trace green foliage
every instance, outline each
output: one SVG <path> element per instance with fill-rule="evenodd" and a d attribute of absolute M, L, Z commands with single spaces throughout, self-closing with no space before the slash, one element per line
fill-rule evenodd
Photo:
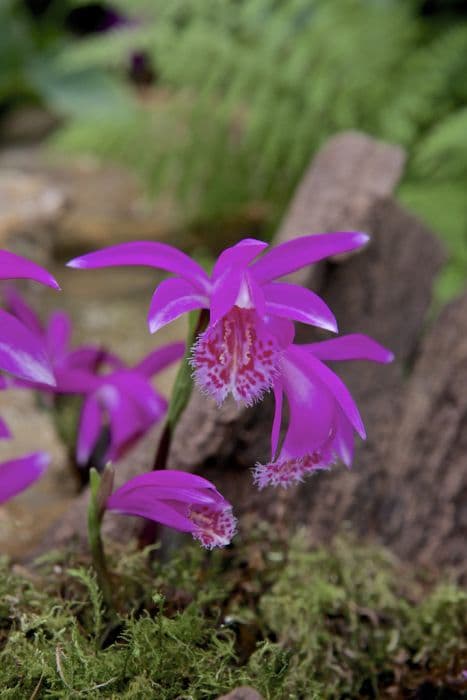
<path fill-rule="evenodd" d="M 147 552 L 114 551 L 113 562 L 115 598 L 119 601 L 119 620 L 108 619 L 94 577 L 82 560 L 68 560 L 62 555 L 39 562 L 33 575 L 11 570 L 4 560 L 0 565 L 0 684 L 3 698 L 59 698 L 80 697 L 145 698 L 209 700 L 241 684 L 253 685 L 269 700 L 380 696 L 386 688 L 393 687 L 392 696 L 429 679 L 440 687 L 454 687 L 467 657 L 467 592 L 448 583 L 433 588 L 411 571 L 403 571 L 384 551 L 341 540 L 331 549 L 309 550 L 304 534 L 287 547 L 267 540 L 268 528 L 261 528 L 248 540 L 228 550 L 207 555 L 194 545 L 184 548 L 165 564 L 147 559 Z"/>
<path fill-rule="evenodd" d="M 405 0 L 378 2 L 367 0 L 226 0 L 214 3 L 210 0 L 143 1 L 132 2 L 131 12 L 141 22 L 128 29 L 90 38 L 66 50 L 58 62 L 63 71 L 106 71 L 109 76 L 124 75 L 131 50 L 146 50 L 157 76 L 156 89 L 146 91 L 134 104 L 134 111 L 114 111 L 109 119 L 84 112 L 59 133 L 55 142 L 63 149 L 86 151 L 121 162 L 138 173 L 151 193 L 170 193 L 183 208 L 186 223 L 208 228 L 214 221 L 219 228 L 237 219 L 242 226 L 247 222 L 253 205 L 260 209 L 266 229 L 273 230 L 310 158 L 328 137 L 341 129 L 356 128 L 406 146 L 409 156 L 408 172 L 400 192 L 401 199 L 444 235 L 454 259 L 441 282 L 441 295 L 446 297 L 458 290 L 467 271 L 467 234 L 465 197 L 460 197 L 467 185 L 466 117 L 467 27 L 465 22 L 434 24 L 418 15 L 418 3 Z M 116 3 L 127 13 L 129 5 L 122 0 Z"/>

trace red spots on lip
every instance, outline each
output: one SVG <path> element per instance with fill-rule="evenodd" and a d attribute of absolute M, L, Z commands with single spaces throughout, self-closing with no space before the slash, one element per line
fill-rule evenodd
<path fill-rule="evenodd" d="M 233 308 L 229 313 L 201 335 L 194 346 L 192 362 L 195 379 L 204 392 L 214 397 L 220 405 L 230 392 L 237 401 L 249 405 L 260 399 L 264 392 L 270 389 L 274 378 L 277 374 L 280 357 L 280 349 L 278 341 L 267 329 L 265 325 L 254 309 Z"/>
<path fill-rule="evenodd" d="M 230 507 L 220 509 L 216 509 L 208 505 L 202 506 L 199 505 L 190 507 L 189 516 L 195 526 L 193 533 L 193 537 L 197 540 L 205 547 L 209 549 L 220 546 L 225 546 L 229 544 L 236 530 L 236 519 L 233 515 Z"/>
<path fill-rule="evenodd" d="M 332 456 L 328 453 L 316 449 L 315 451 L 302 457 L 296 458 L 281 459 L 264 465 L 260 464 L 256 464 L 253 474 L 254 481 L 260 490 L 268 486 L 280 486 L 286 488 L 299 482 L 303 481 L 304 477 L 317 471 L 328 470 L 333 462 Z"/>

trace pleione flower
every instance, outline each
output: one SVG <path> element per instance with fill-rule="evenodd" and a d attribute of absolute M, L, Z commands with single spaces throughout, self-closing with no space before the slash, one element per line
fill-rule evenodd
<path fill-rule="evenodd" d="M 44 384 L 53 385 L 55 381 L 47 349 L 42 341 L 21 321 L 5 311 L 0 309 L 0 370 L 26 380 L 38 381 Z M 15 279 L 29 279 L 59 290 L 58 283 L 44 268 L 22 257 L 5 250 L 0 250 L 0 280 Z"/>
<path fill-rule="evenodd" d="M 368 235 L 358 232 L 340 232 L 303 236 L 265 251 L 269 244 L 255 239 L 245 239 L 220 253 L 210 275 L 193 259 L 169 245 L 156 242 L 137 242 L 121 244 L 74 259 L 67 264 L 75 268 L 88 269 L 125 265 L 143 265 L 162 269 L 176 275 L 161 282 L 155 290 L 150 306 L 148 320 L 151 333 L 185 313 L 198 309 L 210 309 L 209 326 L 198 338 L 193 349 L 192 363 L 196 380 L 201 389 L 221 403 L 230 393 L 238 401 L 248 405 L 259 399 L 271 387 L 279 371 L 280 360 L 284 349 L 291 342 L 294 332 L 293 322 L 298 321 L 336 332 L 337 326 L 334 316 L 322 299 L 312 291 L 294 284 L 276 281 L 282 277 L 329 256 L 359 248 L 368 241 Z"/>
<path fill-rule="evenodd" d="M 50 459 L 46 453 L 38 452 L 0 463 L 0 504 L 5 502 L 24 490 L 41 477 L 45 471 L 49 463 Z"/>
<path fill-rule="evenodd" d="M 77 462 L 81 465 L 87 464 L 98 442 L 102 430 L 106 427 L 109 433 L 109 442 L 104 452 L 103 461 L 113 461 L 117 459 L 165 415 L 167 408 L 167 400 L 152 387 L 151 378 L 169 365 L 183 357 L 185 347 L 183 343 L 177 342 L 169 344 L 149 353 L 145 358 L 133 367 L 128 367 L 123 364 L 120 368 L 103 375 L 93 375 L 80 371 L 69 372 L 67 380 L 62 379 L 62 388 L 72 392 L 85 394 L 78 431 L 77 450 Z"/>
<path fill-rule="evenodd" d="M 52 393 L 64 393 L 73 389 L 83 376 L 80 372 L 94 375 L 99 369 L 107 367 L 113 369 L 124 368 L 124 363 L 114 354 L 97 345 L 81 345 L 74 348 L 71 343 L 72 329 L 72 323 L 68 314 L 61 310 L 54 311 L 44 324 L 35 311 L 14 287 L 8 286 L 4 292 L 5 302 L 8 312 L 18 320 L 36 339 L 36 344 L 43 347 L 51 366 L 55 380 L 53 386 L 42 381 L 23 378 L 12 382 L 16 385 L 35 388 Z"/>
<path fill-rule="evenodd" d="M 205 547 L 209 549 L 228 545 L 235 533 L 236 523 L 231 504 L 219 493 L 211 482 L 197 475 L 176 470 L 146 472 L 131 479 L 113 493 L 106 502 L 106 509 L 127 515 L 142 517 L 162 524 L 183 532 L 188 532 Z"/>
<path fill-rule="evenodd" d="M 368 360 L 380 363 L 390 363 L 394 354 L 367 336 L 356 333 L 315 343 L 303 345 L 290 345 L 283 354 L 280 373 L 274 384 L 275 412 L 271 436 L 271 461 L 266 464 L 257 464 L 253 473 L 255 483 L 261 489 L 269 485 L 286 487 L 303 480 L 305 476 L 320 470 L 328 469 L 339 459 L 350 469 L 353 458 L 355 433 L 365 440 L 366 432 L 359 411 L 348 389 L 342 381 L 323 361 Z M 289 406 L 289 420 L 283 441 L 279 449 L 284 395 Z"/>

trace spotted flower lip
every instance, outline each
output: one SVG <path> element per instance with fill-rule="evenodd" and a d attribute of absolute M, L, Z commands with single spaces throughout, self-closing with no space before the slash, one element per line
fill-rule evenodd
<path fill-rule="evenodd" d="M 0 504 L 10 499 L 27 488 L 42 476 L 51 460 L 46 453 L 41 452 L 37 452 L 15 459 L 0 463 Z"/>
<path fill-rule="evenodd" d="M 107 500 L 106 509 L 123 514 L 142 517 L 162 524 L 183 532 L 188 532 L 205 547 L 209 549 L 228 545 L 235 533 L 236 521 L 232 513 L 231 504 L 219 493 L 211 482 L 197 475 L 176 470 L 146 472 L 131 479 L 113 493 Z"/>
<path fill-rule="evenodd" d="M 354 432 L 365 440 L 366 432 L 359 411 L 348 389 L 339 377 L 325 365 L 322 361 L 347 360 L 369 360 L 381 363 L 391 362 L 394 356 L 391 352 L 369 337 L 361 334 L 352 334 L 316 343 L 301 345 L 290 345 L 284 354 L 279 378 L 275 381 L 274 390 L 276 407 L 271 437 L 271 461 L 265 465 L 257 464 L 254 470 L 254 480 L 260 489 L 268 485 L 281 485 L 286 487 L 302 479 L 306 475 L 322 469 L 327 469 L 337 460 L 341 460 L 348 468 L 352 464 L 354 448 Z M 289 406 L 289 423 L 282 445 L 278 451 L 282 415 L 283 395 L 285 395 Z"/>
<path fill-rule="evenodd" d="M 283 345 L 281 341 L 283 322 L 289 323 L 289 335 L 293 337 L 293 322 L 297 321 L 337 332 L 337 325 L 334 315 L 322 299 L 311 290 L 277 279 L 328 256 L 359 248 L 368 241 L 368 235 L 358 232 L 339 232 L 304 236 L 267 250 L 268 244 L 262 241 L 248 238 L 223 251 L 218 258 L 209 277 L 200 265 L 180 251 L 166 244 L 154 242 L 137 242 L 118 245 L 74 259 L 67 264 L 76 268 L 95 268 L 124 265 L 145 265 L 163 269 L 176 275 L 159 283 L 152 298 L 148 318 L 150 330 L 154 332 L 183 314 L 198 309 L 210 309 L 209 327 L 198 338 L 193 350 L 192 362 L 195 379 L 203 391 L 221 403 L 230 392 L 236 400 L 248 405 L 259 399 L 272 385 L 277 372 Z"/>
<path fill-rule="evenodd" d="M 109 433 L 109 443 L 104 456 L 104 461 L 118 459 L 128 447 L 141 437 L 156 423 L 163 417 L 167 409 L 167 401 L 151 385 L 151 377 L 172 363 L 183 357 L 185 347 L 183 343 L 176 342 L 157 349 L 146 356 L 143 360 L 133 367 L 123 365 L 105 375 L 93 375 L 80 371 L 71 371 L 61 384 L 62 388 L 75 393 L 86 393 L 80 419 L 77 444 L 77 462 L 81 465 L 87 464 L 96 445 L 103 427 L 107 426 Z"/>

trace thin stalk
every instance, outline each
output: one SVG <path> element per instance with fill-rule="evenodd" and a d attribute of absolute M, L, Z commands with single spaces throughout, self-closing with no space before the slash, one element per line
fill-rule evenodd
<path fill-rule="evenodd" d="M 108 609 L 113 610 L 114 608 L 111 583 L 101 536 L 101 526 L 103 517 L 105 510 L 105 501 L 108 494 L 112 489 L 113 473 L 111 469 L 107 468 L 102 478 L 93 467 L 90 472 L 90 497 L 88 507 L 87 519 L 88 531 L 88 540 L 95 571 L 104 602 Z"/>

